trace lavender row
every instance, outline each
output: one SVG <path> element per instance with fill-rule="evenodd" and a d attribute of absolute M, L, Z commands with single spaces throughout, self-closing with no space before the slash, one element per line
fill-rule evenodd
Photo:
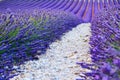
<path fill-rule="evenodd" d="M 3 0 L 5 1 L 1 1 L 0 4 L 0 10 L 5 10 L 6 8 L 10 8 L 14 10 L 19 9 L 36 9 L 36 8 L 40 9 L 38 8 L 43 9 L 54 9 L 61 10 L 72 13 L 78 16 L 78 18 L 82 19 L 85 22 L 91 22 L 91 21 L 93 18 L 95 14 L 97 14 L 98 11 L 103 9 L 106 6 L 112 6 L 120 4 L 120 0 L 95 0 L 96 1 L 92 0 L 28 0 L 30 1 L 26 0 L 16 0 L 18 1 L 14 0 Z"/>
<path fill-rule="evenodd" d="M 44 54 L 47 48 L 49 48 L 49 44 L 50 44 L 56 40 L 57 39 L 61 39 L 59 38 L 63 35 L 62 34 L 71 29 L 80 23 L 81 23 L 79 19 L 77 19 L 74 15 L 70 14 L 60 11 L 39 10 L 29 11 L 24 10 L 16 11 L 10 11 L 9 8 L 6 12 L 0 13 L 0 80 L 9 80 L 9 78 L 13 77 L 17 74 L 14 72 L 17 72 L 15 67 L 13 66 L 18 66 L 22 64 L 26 61 L 30 60 L 37 59 L 36 55 Z"/>
<path fill-rule="evenodd" d="M 92 57 L 93 64 L 77 63 L 79 64 L 84 68 L 86 68 L 92 70 L 92 72 L 88 73 L 84 73 L 86 76 L 91 78 L 91 80 L 120 80 L 120 5 L 116 5 L 118 6 L 107 7 L 103 9 L 103 10 L 99 12 L 99 14 L 95 16 L 94 20 L 92 22 L 92 28 L 91 26 L 92 31 L 92 35 L 90 40 L 91 50 L 90 52 L 92 56 L 91 59 Z"/>

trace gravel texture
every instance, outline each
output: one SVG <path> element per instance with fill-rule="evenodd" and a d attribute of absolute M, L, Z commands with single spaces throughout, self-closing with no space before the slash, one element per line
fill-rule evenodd
<path fill-rule="evenodd" d="M 78 62 L 84 62 L 91 63 L 91 57 L 90 59 L 89 49 L 90 45 L 88 44 L 90 36 L 91 36 L 90 28 L 91 24 L 89 23 L 84 23 L 79 25 L 75 28 L 74 28 L 70 31 L 66 33 L 62 36 L 61 40 L 57 40 L 51 44 L 49 49 L 47 49 L 46 54 L 43 54 L 39 56 L 39 60 L 25 62 L 25 64 L 21 65 L 20 68 L 21 71 L 24 71 L 17 76 L 11 79 L 12 80 L 76 80 L 76 78 L 80 78 L 81 73 L 84 72 L 88 72 L 89 70 L 81 68 L 80 66 L 75 63 Z"/>

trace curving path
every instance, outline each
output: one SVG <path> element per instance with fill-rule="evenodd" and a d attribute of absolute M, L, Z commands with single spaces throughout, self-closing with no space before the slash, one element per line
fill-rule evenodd
<path fill-rule="evenodd" d="M 75 63 L 80 62 L 92 63 L 91 62 L 91 57 L 89 53 L 89 40 L 91 35 L 90 30 L 91 32 L 90 28 L 91 24 L 89 23 L 84 23 L 77 26 L 70 31 L 64 34 L 61 38 L 61 40 L 58 40 L 56 41 L 51 44 L 49 49 L 47 49 L 46 54 L 45 54 L 38 56 L 39 60 L 29 61 L 24 64 L 20 66 L 19 71 L 24 71 L 21 73 L 19 73 L 19 75 L 12 78 L 9 80 L 75 80 L 77 78 L 83 78 L 80 75 L 85 72 L 90 72 L 90 70 L 81 68 L 80 66 Z"/>

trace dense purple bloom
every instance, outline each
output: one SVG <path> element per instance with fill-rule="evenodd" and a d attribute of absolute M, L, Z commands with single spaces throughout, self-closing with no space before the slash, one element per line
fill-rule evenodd
<path fill-rule="evenodd" d="M 106 7 L 97 14 L 94 18 L 92 22 L 91 31 L 92 29 L 92 35 L 90 39 L 90 46 L 91 44 L 90 54 L 93 56 L 91 57 L 93 62 L 95 62 L 93 66 L 97 67 L 94 69 L 93 68 L 91 73 L 83 73 L 87 76 L 85 77 L 90 77 L 94 78 L 91 80 L 120 80 L 120 17 L 119 19 L 120 15 L 120 5 L 117 5 L 113 7 Z M 80 65 L 84 68 L 90 69 L 89 67 L 91 66 L 81 63 Z"/>
<path fill-rule="evenodd" d="M 14 74 L 11 72 L 16 71 L 17 73 L 16 68 L 13 67 L 14 65 L 17 66 L 24 63 L 26 61 L 30 60 L 37 59 L 36 55 L 39 55 L 45 53 L 46 49 L 50 47 L 48 46 L 54 41 L 57 39 L 60 39 L 61 35 L 67 31 L 71 29 L 80 23 L 80 20 L 73 15 L 65 12 L 54 10 L 55 11 L 45 10 L 38 10 L 40 9 L 34 10 L 25 11 L 27 10 L 15 11 L 13 11 L 13 12 L 9 9 L 5 12 L 1 12 L 0 19 L 1 23 L 0 24 L 0 79 L 7 80 L 10 78 L 11 78 L 18 74 Z"/>

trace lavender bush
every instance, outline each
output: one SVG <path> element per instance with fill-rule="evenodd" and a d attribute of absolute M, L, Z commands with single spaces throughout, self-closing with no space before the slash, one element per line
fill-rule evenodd
<path fill-rule="evenodd" d="M 91 52 L 93 64 L 77 63 L 79 64 L 83 67 L 92 70 L 92 72 L 90 73 L 84 73 L 86 76 L 91 78 L 91 80 L 120 80 L 120 5 L 116 5 L 118 6 L 111 7 L 107 7 L 101 11 L 95 16 L 93 22 L 92 20 L 92 25 L 91 27 L 92 31 L 92 35 L 90 41 L 91 49 L 90 54 Z M 93 65 L 94 67 L 94 68 L 92 67 Z"/>
<path fill-rule="evenodd" d="M 37 59 L 36 55 L 39 55 L 45 53 L 46 49 L 49 48 L 49 44 L 56 40 L 56 39 L 60 39 L 60 36 L 67 31 L 71 29 L 80 23 L 80 22 L 81 21 L 71 14 L 66 13 L 61 11 L 51 11 L 43 10 L 25 11 L 21 11 L 17 10 L 14 12 L 10 11 L 10 9 L 9 9 L 5 12 L 0 13 L 0 80 L 8 80 L 18 74 L 15 74 L 16 71 L 16 67 L 13 67 L 24 63 L 26 61 L 30 60 Z"/>

